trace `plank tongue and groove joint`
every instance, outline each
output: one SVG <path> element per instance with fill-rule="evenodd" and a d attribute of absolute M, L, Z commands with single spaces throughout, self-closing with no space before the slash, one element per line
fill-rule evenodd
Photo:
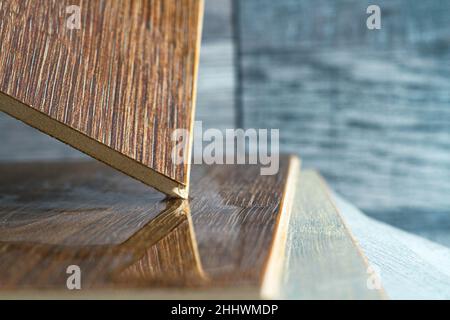
<path fill-rule="evenodd" d="M 172 158 L 172 150 L 175 143 L 172 139 L 173 129 L 186 129 L 192 132 L 203 7 L 203 0 L 129 0 L 121 1 L 109 0 L 89 1 L 5 0 L 0 2 L 0 110 L 153 187 L 170 196 L 186 198 L 188 194 L 191 145 L 191 133 L 186 144 L 183 164 L 177 165 Z M 67 28 L 67 22 L 71 16 L 66 9 L 74 5 L 79 7 L 80 28 Z"/>

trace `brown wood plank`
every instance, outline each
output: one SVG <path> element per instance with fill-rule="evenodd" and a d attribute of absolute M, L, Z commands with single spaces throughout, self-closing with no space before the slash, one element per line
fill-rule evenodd
<path fill-rule="evenodd" d="M 296 157 L 281 157 L 279 174 L 261 177 L 258 165 L 240 165 L 194 166 L 192 172 L 192 187 L 190 200 L 163 198 L 161 194 L 100 163 L 93 162 L 14 164 L 0 166 L 0 295 L 24 297 L 40 289 L 39 297 L 77 294 L 66 288 L 66 267 L 73 264 L 79 265 L 82 271 L 82 289 L 78 294 L 95 297 L 126 294 L 130 296 L 157 297 L 188 294 L 222 297 L 228 294 L 234 297 L 269 297 L 277 294 L 283 253 L 295 179 L 300 168 Z"/>
<path fill-rule="evenodd" d="M 178 0 L 130 1 L 100 0 L 96 1 L 66 0 L 59 1 L 35 0 L 5 0 L 0 3 L 0 110 L 58 139 L 167 194 L 185 198 L 188 192 L 189 178 L 190 141 L 186 141 L 188 146 L 184 155 L 184 164 L 177 165 L 172 161 L 171 154 L 174 144 L 171 138 L 174 129 L 182 128 L 192 131 L 202 14 L 203 0 Z M 81 29 L 68 29 L 66 7 L 77 4 L 81 9 Z"/>

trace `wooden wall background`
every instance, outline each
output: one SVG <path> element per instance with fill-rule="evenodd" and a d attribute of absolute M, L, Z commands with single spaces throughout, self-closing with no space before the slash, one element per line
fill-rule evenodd
<path fill-rule="evenodd" d="M 318 168 L 337 192 L 342 194 L 371 216 L 446 244 L 450 244 L 450 2 L 444 0 L 422 1 L 394 0 L 301 0 L 251 0 L 237 1 L 242 88 L 241 105 L 242 120 L 244 127 L 259 127 L 280 128 L 282 150 L 301 154 L 304 166 Z M 366 28 L 366 10 L 370 3 L 380 5 L 382 15 L 382 29 L 373 31 Z"/>
<path fill-rule="evenodd" d="M 450 2 L 443 0 L 424 1 L 390 0 L 370 1 L 382 7 L 382 30 L 370 31 L 365 28 L 367 0 L 278 0 L 234 0 L 235 17 L 233 34 L 232 0 L 206 0 L 204 29 L 200 63 L 196 119 L 203 121 L 204 127 L 231 128 L 241 123 L 246 127 L 281 127 L 282 150 L 297 153 L 302 157 L 304 168 L 319 168 L 331 186 L 371 216 L 436 241 L 450 246 L 450 97 Z M 81 153 L 0 113 L 0 161 L 44 159 L 71 159 L 85 157 Z M 235 81 L 234 65 L 240 68 L 241 81 Z M 234 59 L 234 44 L 238 44 L 240 55 Z"/>

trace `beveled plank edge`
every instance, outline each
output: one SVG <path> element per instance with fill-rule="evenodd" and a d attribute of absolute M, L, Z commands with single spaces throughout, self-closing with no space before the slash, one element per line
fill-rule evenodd
<path fill-rule="evenodd" d="M 98 160 L 129 176 L 166 194 L 169 196 L 187 199 L 188 195 L 188 190 L 187 186 L 172 179 L 140 163 L 70 127 L 65 125 L 43 113 L 26 105 L 14 98 L 4 93 L 0 92 L 0 110 L 34 128 Z"/>
<path fill-rule="evenodd" d="M 192 91 L 191 112 L 191 117 L 189 127 L 190 132 L 188 145 L 187 148 L 188 153 L 187 156 L 188 161 L 187 166 L 187 171 L 185 187 L 185 191 L 188 196 L 189 192 L 190 180 L 191 163 L 193 148 L 195 117 L 196 108 L 197 100 L 197 96 L 198 76 L 199 72 L 200 56 L 202 36 L 203 25 L 204 17 L 204 0 L 198 0 L 199 4 L 198 5 L 198 21 L 197 38 L 195 51 L 194 64 L 194 70 Z"/>
<path fill-rule="evenodd" d="M 309 171 L 314 174 L 321 185 L 324 192 L 330 203 L 333 207 L 346 232 L 353 244 L 357 252 L 361 258 L 365 266 L 369 268 L 370 264 L 368 259 L 365 255 L 359 243 L 353 234 L 350 228 L 343 217 L 340 211 L 333 200 L 331 195 L 331 191 L 328 185 L 320 173 L 314 170 Z M 381 279 L 377 279 L 381 285 L 381 289 L 375 290 L 379 293 L 381 301 L 382 300 L 390 299 L 389 298 L 382 284 Z M 371 275 L 378 278 L 378 274 Z"/>
<path fill-rule="evenodd" d="M 271 247 L 267 261 L 262 275 L 260 297 L 264 299 L 272 299 L 278 297 L 281 290 L 281 283 L 282 273 L 285 261 L 285 256 L 288 228 L 294 200 L 294 197 L 300 172 L 301 162 L 297 156 L 291 155 L 289 159 L 289 164 L 286 182 L 283 191 L 283 197 L 281 201 Z"/>

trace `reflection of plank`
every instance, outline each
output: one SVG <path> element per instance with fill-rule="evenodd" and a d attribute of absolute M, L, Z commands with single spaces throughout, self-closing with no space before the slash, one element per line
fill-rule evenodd
<path fill-rule="evenodd" d="M 91 1 L 82 5 L 79 1 L 20 1 L 8 0 L 1 3 L 0 10 L 1 25 L 0 29 L 2 48 L 0 52 L 0 109 L 34 127 L 69 144 L 82 151 L 170 195 L 186 197 L 189 172 L 188 161 L 183 165 L 176 165 L 171 158 L 173 129 L 190 129 L 193 121 L 193 108 L 195 100 L 195 82 L 198 60 L 202 4 L 202 0 L 111 1 Z M 81 26 L 79 30 L 66 29 L 66 7 L 78 4 L 81 8 Z M 185 161 L 190 158 L 190 152 L 184 152 Z"/>
<path fill-rule="evenodd" d="M 316 173 L 309 171 L 301 173 L 296 190 L 291 220 L 287 252 L 288 256 L 284 277 L 284 286 L 282 295 L 288 297 L 294 296 L 301 299 L 379 299 L 383 297 L 382 291 L 368 289 L 367 282 L 370 276 L 367 272 L 368 267 L 361 251 L 353 241 L 339 213 L 330 199 L 324 183 Z M 378 280 L 374 277 L 374 282 Z"/>
<path fill-rule="evenodd" d="M 0 241 L 17 242 L 26 242 L 61 245 L 90 245 L 121 244 L 159 213 L 171 206 L 164 201 L 164 195 L 144 187 L 139 182 L 126 178 L 120 173 L 99 163 L 87 161 L 79 163 L 43 163 L 3 164 L 0 168 L 1 183 L 0 188 Z"/>
<path fill-rule="evenodd" d="M 105 287 L 114 282 L 117 288 L 128 286 L 139 287 L 150 282 L 155 285 L 165 272 L 170 272 L 171 277 L 180 281 L 180 275 L 170 271 L 178 269 L 182 276 L 186 270 L 198 270 L 196 279 L 202 276 L 201 268 L 195 259 L 189 258 L 198 254 L 191 241 L 185 241 L 186 237 L 180 239 L 173 239 L 172 234 L 189 234 L 184 226 L 188 216 L 181 200 L 175 200 L 168 203 L 166 209 L 143 228 L 139 230 L 130 225 L 121 226 L 120 222 L 127 223 L 116 216 L 110 216 L 108 221 L 96 221 L 92 225 L 101 238 L 109 240 L 110 244 L 95 245 L 89 244 L 89 233 L 80 232 L 77 221 L 61 224 L 62 231 L 72 234 L 72 242 L 64 242 L 56 243 L 53 234 L 46 232 L 42 236 L 48 239 L 45 243 L 39 242 L 34 242 L 34 236 L 24 232 L 20 237 L 24 240 L 18 241 L 0 242 L 1 259 L 0 269 L 6 271 L 0 275 L 0 285 L 3 290 L 13 290 L 21 288 L 46 289 L 61 288 L 64 284 L 67 277 L 65 270 L 70 265 L 78 265 L 83 272 L 82 285 L 84 289 L 92 288 Z M 122 275 L 125 270 L 143 260 L 147 252 L 158 250 L 167 237 L 177 241 L 172 244 L 174 248 L 180 249 L 164 253 L 170 257 L 176 253 L 181 254 L 177 257 L 178 266 L 173 266 L 156 261 L 154 266 L 159 272 L 153 272 L 148 268 L 143 270 L 148 282 L 143 282 L 141 277 L 130 278 Z M 121 243 L 125 228 L 136 232 L 127 242 Z M 11 215 L 10 220 L 19 220 L 23 217 Z M 144 222 L 148 220 L 138 215 L 138 220 Z M 153 210 L 152 215 L 158 214 L 158 210 Z M 54 218 L 56 225 L 59 218 Z M 31 272 L 34 277 L 28 277 Z M 92 214 L 87 210 L 85 214 Z M 123 214 L 127 216 L 126 209 Z M 190 274 L 194 278 L 194 273 Z"/>
<path fill-rule="evenodd" d="M 200 294 L 206 292 L 221 295 L 226 293 L 260 297 L 263 289 L 266 296 L 277 294 L 280 269 L 290 210 L 292 191 L 299 166 L 297 158 L 281 157 L 279 174 L 271 176 L 261 176 L 257 165 L 195 166 L 192 171 L 193 184 L 190 200 L 162 199 L 160 194 L 101 164 L 88 162 L 84 163 L 1 165 L 1 173 L 11 172 L 0 188 L 1 241 L 0 246 L 0 287 L 4 294 L 24 294 L 23 290 L 48 289 L 48 294 L 65 292 L 66 266 L 73 264 L 81 266 L 83 294 L 110 293 L 109 289 L 121 289 L 140 294 L 174 294 L 181 289 Z"/>
<path fill-rule="evenodd" d="M 144 245 L 147 247 L 143 256 L 138 260 L 117 273 L 114 277 L 114 281 L 121 283 L 133 283 L 134 285 L 142 288 L 147 286 L 170 287 L 177 288 L 199 286 L 207 283 L 207 277 L 203 270 L 199 254 L 191 217 L 189 210 L 189 206 L 186 205 L 176 213 L 172 213 L 166 214 L 167 218 L 159 221 L 150 223 L 148 227 L 145 228 L 145 232 L 139 232 L 137 236 L 130 239 L 125 245 L 130 249 L 135 250 Z M 162 238 L 152 246 L 148 246 L 149 243 L 147 238 L 156 234 L 168 228 Z M 179 221 L 179 224 L 171 230 L 173 221 Z M 140 233 L 145 233 L 147 236 L 141 237 Z M 172 220 L 167 224 L 167 219 Z M 145 238 L 146 242 L 142 242 Z"/>

